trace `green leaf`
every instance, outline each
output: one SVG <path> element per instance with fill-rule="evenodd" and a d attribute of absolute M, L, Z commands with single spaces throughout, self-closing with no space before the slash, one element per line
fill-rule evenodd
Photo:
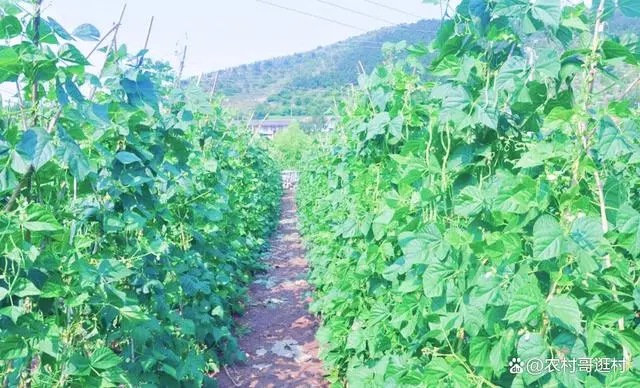
<path fill-rule="evenodd" d="M 62 127 L 58 127 L 58 137 L 61 141 L 61 144 L 57 151 L 58 156 L 69 168 L 73 176 L 80 182 L 84 181 L 91 171 L 91 167 L 87 158 L 84 153 L 74 139 L 67 134 Z"/>
<path fill-rule="evenodd" d="M 616 42 L 609 40 L 607 40 L 602 43 L 601 48 L 602 51 L 606 60 L 620 58 L 625 58 L 626 63 L 634 64 L 637 62 L 632 52 L 626 47 Z"/>
<path fill-rule="evenodd" d="M 613 160 L 633 152 L 633 148 L 630 142 L 617 124 L 610 117 L 605 117 L 600 122 L 598 141 L 598 153 L 601 160 Z"/>
<path fill-rule="evenodd" d="M 515 294 L 512 298 L 506 313 L 505 318 L 510 322 L 519 322 L 524 323 L 528 322 L 532 314 L 540 309 L 544 301 L 544 297 L 540 291 L 536 280 L 532 279 L 517 290 Z"/>
<path fill-rule="evenodd" d="M 23 308 L 18 306 L 10 306 L 0 309 L 0 315 L 3 315 L 8 317 L 12 320 L 14 324 L 17 324 L 18 319 L 25 313 Z"/>
<path fill-rule="evenodd" d="M 444 286 L 447 279 L 449 277 L 454 273 L 454 270 L 445 263 L 437 261 L 430 264 L 425 270 L 423 277 L 423 290 L 426 297 L 438 297 L 442 295 L 444 291 Z"/>
<path fill-rule="evenodd" d="M 37 171 L 49 161 L 52 159 L 55 153 L 55 146 L 50 135 L 43 128 L 31 128 L 24 133 L 20 142 L 16 148 L 17 153 L 22 159 L 25 162 L 31 166 Z M 24 173 L 27 171 L 16 171 L 19 172 Z"/>
<path fill-rule="evenodd" d="M 8 290 L 6 288 L 2 287 L 0 287 L 0 303 L 8 294 Z"/>
<path fill-rule="evenodd" d="M 591 323 L 595 324 L 604 325 L 608 325 L 618 321 L 620 319 L 629 317 L 633 315 L 633 311 L 627 308 L 620 303 L 615 301 L 607 301 L 599 305 L 596 310 L 595 315 L 591 321 Z"/>
<path fill-rule="evenodd" d="M 10 39 L 15 37 L 21 34 L 22 30 L 22 25 L 19 19 L 15 16 L 9 15 L 10 16 L 5 16 L 0 19 L 0 39 Z"/>
<path fill-rule="evenodd" d="M 555 218 L 549 215 L 543 215 L 535 222 L 533 230 L 533 258 L 536 260 L 547 260 L 558 257 L 565 251 L 565 239 L 562 228 Z"/>
<path fill-rule="evenodd" d="M 487 367 L 491 366 L 490 356 L 490 352 L 492 344 L 492 340 L 487 337 L 478 335 L 479 336 L 475 336 L 471 339 L 469 360 L 471 364 L 476 367 Z"/>
<path fill-rule="evenodd" d="M 86 100 L 85 99 L 83 95 L 77 86 L 74 82 L 71 77 L 67 77 L 65 80 L 64 84 L 64 88 L 66 92 L 72 99 L 78 103 L 82 103 Z"/>
<path fill-rule="evenodd" d="M 526 74 L 528 71 L 526 62 L 523 57 L 512 56 L 504 63 L 500 69 L 498 74 L 495 78 L 494 86 L 496 90 L 500 92 L 505 91 L 512 94 L 518 89 L 523 86 L 523 80 L 527 78 Z"/>
<path fill-rule="evenodd" d="M 622 246 L 629 251 L 632 255 L 637 256 L 640 254 L 640 213 L 628 204 L 623 204 L 620 208 L 617 214 L 617 228 L 621 234 L 619 241 Z"/>
<path fill-rule="evenodd" d="M 404 118 L 402 114 L 397 115 L 393 120 L 392 119 L 389 125 L 389 132 L 395 139 L 399 140 L 403 138 L 403 136 Z"/>
<path fill-rule="evenodd" d="M 149 76 L 139 72 L 135 80 L 127 78 L 123 78 L 120 83 L 127 95 L 130 104 L 138 107 L 142 107 L 146 104 L 151 106 L 157 110 L 158 108 L 158 97 L 155 88 L 155 86 Z"/>
<path fill-rule="evenodd" d="M 356 220 L 350 218 L 345 221 L 338 229 L 336 233 L 341 236 L 345 238 L 351 238 L 355 236 L 357 232 L 357 224 Z"/>
<path fill-rule="evenodd" d="M 72 34 L 78 38 L 85 41 L 98 41 L 100 37 L 100 32 L 96 27 L 91 24 L 82 24 L 75 29 Z"/>
<path fill-rule="evenodd" d="M 140 322 L 148 320 L 148 317 L 142 310 L 139 306 L 125 306 L 119 309 L 120 315 L 124 318 L 128 320 L 136 322 Z"/>
<path fill-rule="evenodd" d="M 123 151 L 116 153 L 116 159 L 120 162 L 125 165 L 127 165 L 135 163 L 142 163 L 142 160 L 136 155 L 132 153 L 124 151 Z"/>
<path fill-rule="evenodd" d="M 21 70 L 21 64 L 20 59 L 18 55 L 13 48 L 9 47 L 4 47 L 0 46 L 0 82 L 3 82 L 11 80 L 15 80 Z"/>
<path fill-rule="evenodd" d="M 623 15 L 630 17 L 640 17 L 640 3 L 636 0 L 618 0 L 618 6 Z"/>
<path fill-rule="evenodd" d="M 29 346 L 21 336 L 13 335 L 3 335 L 0 339 L 0 360 L 12 360 L 21 358 L 26 357 L 29 353 Z"/>
<path fill-rule="evenodd" d="M 89 360 L 91 367 L 96 369 L 103 370 L 109 369 L 119 365 L 122 361 L 120 357 L 115 354 L 109 349 L 105 347 L 100 347 L 94 351 L 91 355 Z"/>
<path fill-rule="evenodd" d="M 624 329 L 626 330 L 613 332 L 617 338 L 622 344 L 627 346 L 631 353 L 634 354 L 640 353 L 640 335 L 631 329 Z"/>
<path fill-rule="evenodd" d="M 372 225 L 372 229 L 374 236 L 375 240 L 380 240 L 384 235 L 387 226 L 392 220 L 395 213 L 393 209 L 389 208 L 385 208 L 381 214 L 376 217 L 373 221 Z"/>
<path fill-rule="evenodd" d="M 579 217 L 573 222 L 570 234 L 571 239 L 581 248 L 588 252 L 592 252 L 598 248 L 602 241 L 604 233 L 602 228 L 601 221 L 598 217 L 588 217 Z"/>
<path fill-rule="evenodd" d="M 80 51 L 73 45 L 68 43 L 61 46 L 59 50 L 58 56 L 63 60 L 69 62 L 81 65 L 89 65 L 90 63 Z"/>
<path fill-rule="evenodd" d="M 561 0 L 537 0 L 531 3 L 531 10 L 533 17 L 545 24 L 546 26 L 556 30 L 559 26 L 562 14 L 562 7 Z"/>
<path fill-rule="evenodd" d="M 37 296 L 41 294 L 41 291 L 29 280 L 24 278 L 20 278 L 11 292 L 12 294 L 22 298 L 29 296 Z"/>
<path fill-rule="evenodd" d="M 576 301 L 571 297 L 567 295 L 556 295 L 549 300 L 546 310 L 549 315 L 549 317 L 552 321 L 578 333 L 582 333 L 582 315 Z"/>
<path fill-rule="evenodd" d="M 542 362 L 547 359 L 548 351 L 548 347 L 543 337 L 537 333 L 527 333 L 522 335 L 518 341 L 517 348 L 517 353 L 524 363 L 526 363 L 531 360 L 539 360 Z M 531 375 L 525 372 L 525 383 L 530 384 L 543 377 L 543 374 Z"/>
<path fill-rule="evenodd" d="M 561 65 L 559 56 L 556 49 L 547 48 L 549 49 L 543 49 L 536 53 L 537 58 L 534 64 L 534 74 L 539 78 L 543 80 L 552 79 L 556 79 L 561 69 Z"/>
<path fill-rule="evenodd" d="M 455 205 L 454 212 L 457 215 L 464 217 L 471 217 L 480 213 L 484 207 L 484 196 L 482 192 L 478 187 L 472 186 L 466 186 L 460 193 Z"/>
<path fill-rule="evenodd" d="M 367 327 L 371 327 L 389 318 L 391 315 L 385 303 L 381 301 L 378 301 L 372 306 L 370 314 L 370 319 L 367 323 Z"/>
<path fill-rule="evenodd" d="M 47 22 L 53 31 L 59 36 L 65 40 L 75 40 L 72 35 L 68 33 L 67 30 L 54 19 L 50 17 L 47 17 Z"/>
<path fill-rule="evenodd" d="M 90 361 L 86 357 L 81 354 L 76 353 L 72 355 L 65 365 L 64 369 L 64 373 L 71 376 L 87 376 L 91 373 L 91 369 Z"/>
<path fill-rule="evenodd" d="M 27 220 L 21 225 L 25 228 L 33 232 L 55 232 L 60 230 L 61 226 L 53 215 L 51 211 L 42 205 L 33 202 L 29 207 L 28 216 Z"/>

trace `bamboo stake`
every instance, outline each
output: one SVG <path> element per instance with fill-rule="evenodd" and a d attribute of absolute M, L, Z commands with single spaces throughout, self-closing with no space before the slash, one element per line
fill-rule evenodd
<path fill-rule="evenodd" d="M 187 48 L 189 46 L 185 45 L 184 47 L 182 56 L 179 68 L 179 72 L 177 77 L 176 80 L 176 85 L 179 85 L 181 80 L 184 68 L 185 60 L 186 60 Z"/>
<path fill-rule="evenodd" d="M 210 92 L 209 98 L 210 102 L 212 100 L 216 90 L 219 78 L 219 72 L 220 74 L 219 70 L 216 74 L 214 81 L 214 83 L 211 91 Z"/>
<path fill-rule="evenodd" d="M 117 50 L 117 47 L 114 47 L 119 29 L 122 23 L 122 22 L 127 6 L 126 2 L 123 7 L 118 21 L 113 32 L 113 37 L 108 49 L 107 48 L 105 59 L 100 71 L 98 78 L 101 79 L 104 74 L 105 69 L 108 61 L 109 55 L 112 50 Z M 93 100 L 93 98 L 98 88 L 94 85 L 91 90 L 89 94 L 89 100 Z"/>
<path fill-rule="evenodd" d="M 143 48 L 143 52 L 138 62 L 138 68 L 142 65 L 144 58 L 146 54 L 146 50 L 148 49 L 148 45 L 154 22 L 155 17 L 153 16 L 152 15 L 145 40 L 145 43 Z"/>

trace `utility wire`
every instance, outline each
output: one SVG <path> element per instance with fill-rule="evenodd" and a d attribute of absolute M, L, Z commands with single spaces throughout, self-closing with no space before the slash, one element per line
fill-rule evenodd
<path fill-rule="evenodd" d="M 264 0 L 255 0 L 258 2 L 269 5 L 278 8 L 293 12 L 325 21 L 363 32 L 368 32 L 368 30 L 349 24 L 333 19 L 315 14 L 281 5 Z"/>
<path fill-rule="evenodd" d="M 386 4 L 371 0 L 363 0 L 366 2 L 372 4 L 391 10 L 407 15 L 413 17 L 417 17 L 421 19 L 424 19 L 424 17 L 413 13 L 409 12 L 387 5 Z"/>
<path fill-rule="evenodd" d="M 386 19 L 375 16 L 364 12 L 346 7 L 329 1 L 323 0 L 315 0 L 321 3 L 329 5 L 340 9 L 360 15 L 375 20 L 380 21 L 387 24 L 396 25 L 397 23 L 390 21 Z"/>
<path fill-rule="evenodd" d="M 426 31 L 413 29 L 407 26 L 382 18 L 354 9 L 350 8 L 325 0 L 316 0 L 316 1 L 350 12 L 375 20 L 380 21 L 389 25 L 392 26 L 409 30 L 413 31 L 417 31 L 425 34 L 429 34 Z"/>

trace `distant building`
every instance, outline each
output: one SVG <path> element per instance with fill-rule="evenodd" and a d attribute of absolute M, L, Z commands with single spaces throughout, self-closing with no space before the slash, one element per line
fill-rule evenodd
<path fill-rule="evenodd" d="M 265 137 L 272 138 L 277 132 L 282 130 L 288 127 L 294 120 L 284 119 L 277 120 L 253 120 L 249 123 L 249 127 L 253 132 Z"/>

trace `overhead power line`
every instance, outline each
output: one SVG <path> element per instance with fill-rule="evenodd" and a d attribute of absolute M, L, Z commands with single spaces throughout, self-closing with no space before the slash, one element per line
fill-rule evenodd
<path fill-rule="evenodd" d="M 412 31 L 417 31 L 428 35 L 428 32 L 421 30 L 414 29 L 404 25 L 382 18 L 354 9 L 350 8 L 325 0 L 317 0 L 318 2 L 332 6 L 340 9 L 360 15 L 375 20 L 380 21 L 392 26 Z"/>
<path fill-rule="evenodd" d="M 255 0 L 258 2 L 269 5 L 274 7 L 304 15 L 310 17 L 325 21 L 345 27 L 354 29 L 363 32 L 368 32 L 367 30 L 356 26 L 333 19 L 319 15 L 297 9 L 270 2 L 265 0 Z"/>
<path fill-rule="evenodd" d="M 375 20 L 385 23 L 393 25 L 397 24 L 396 23 L 392 21 L 369 14 L 364 12 L 346 7 L 329 1 L 323 0 L 317 0 L 318 2 L 332 6 L 340 9 L 360 15 Z"/>
<path fill-rule="evenodd" d="M 371 0 L 364 0 L 365 2 L 376 5 L 380 7 L 395 11 L 412 17 L 417 17 L 421 19 L 425 18 L 424 17 L 410 12 L 405 11 L 401 9 L 390 6 L 386 4 Z"/>

